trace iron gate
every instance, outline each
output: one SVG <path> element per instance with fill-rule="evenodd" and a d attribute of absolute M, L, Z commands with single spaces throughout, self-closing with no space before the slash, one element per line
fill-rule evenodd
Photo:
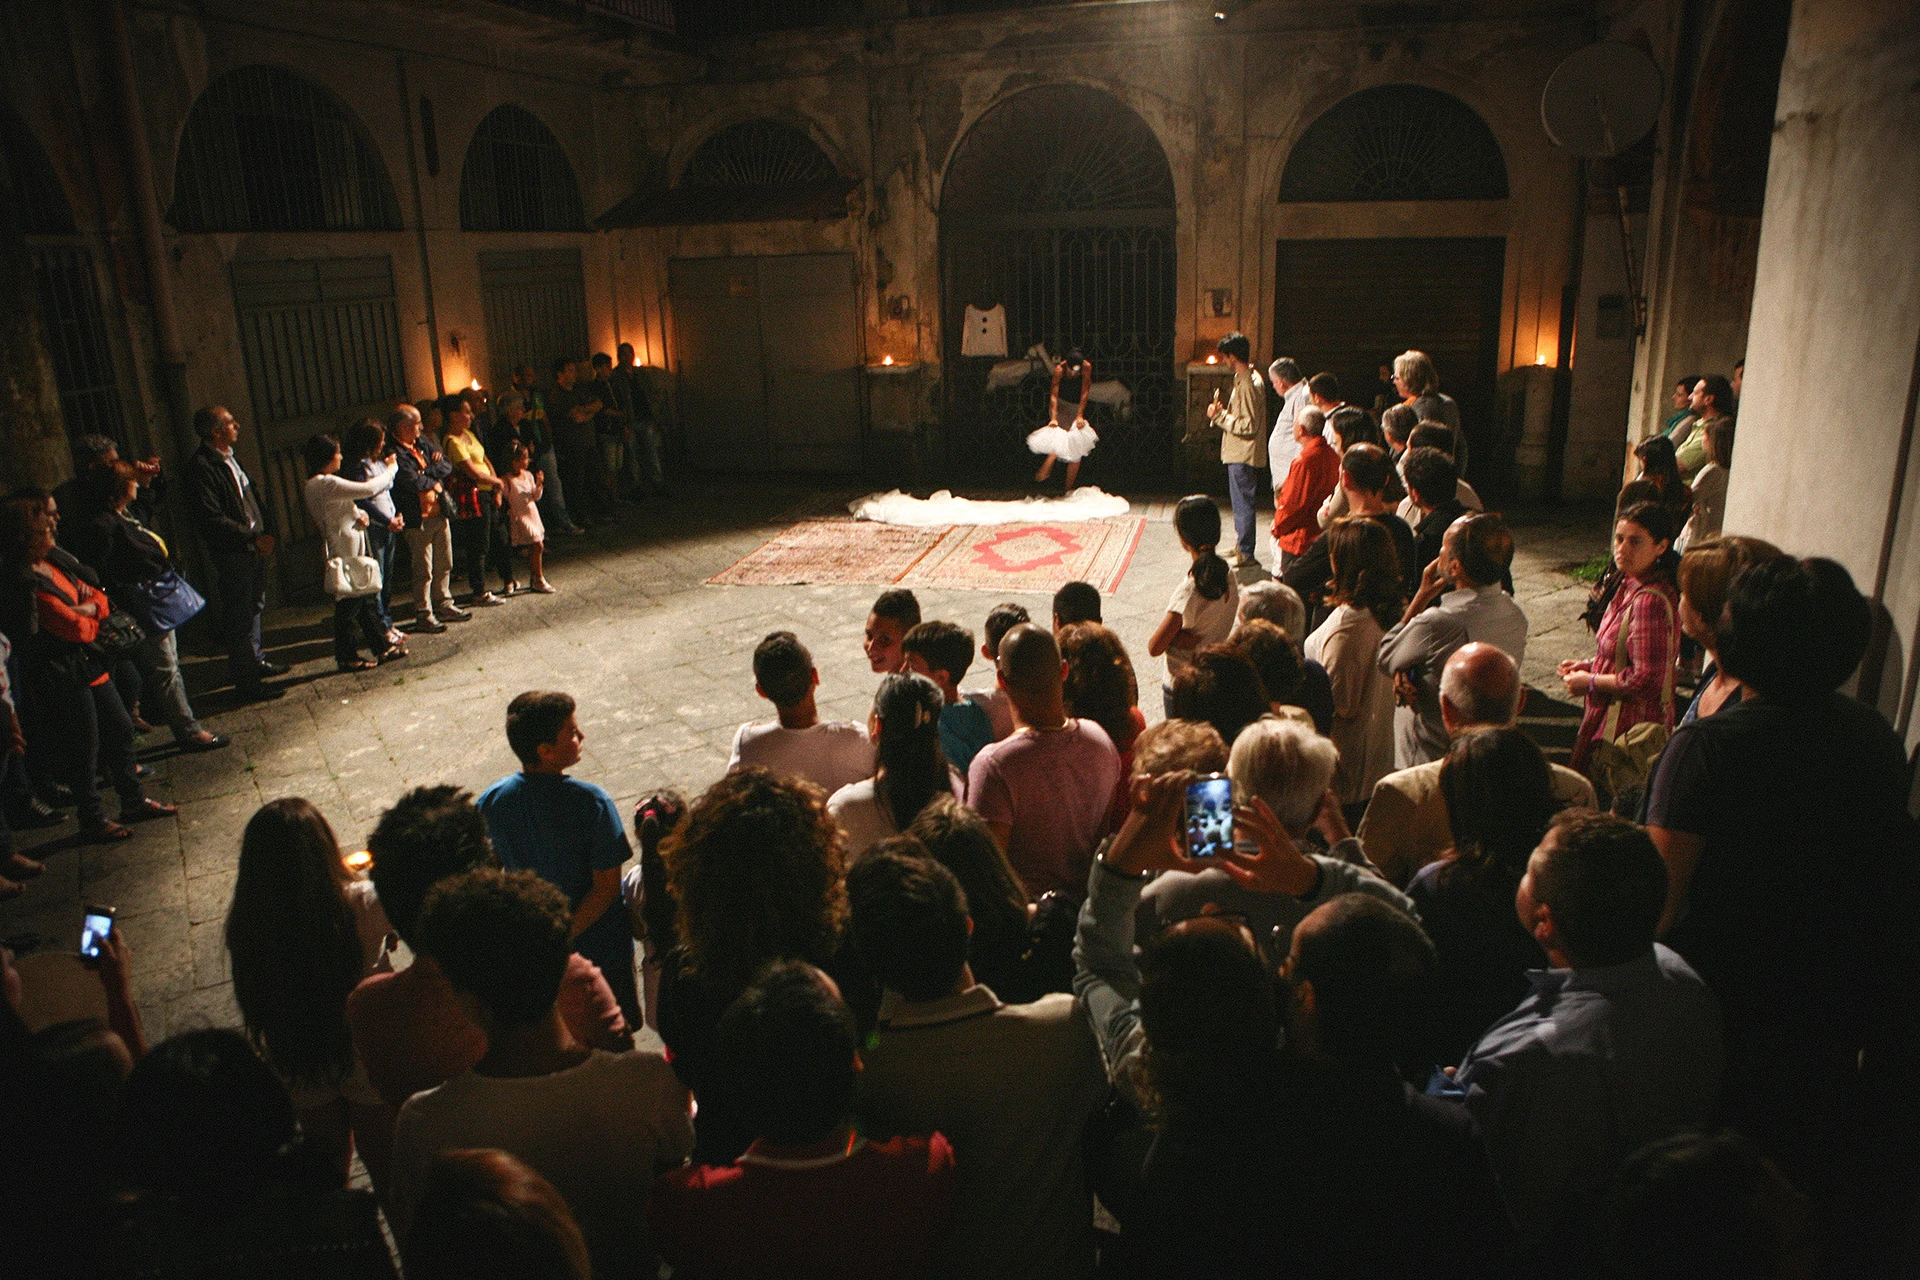
<path fill-rule="evenodd" d="M 489 386 L 506 387 L 513 368 L 522 363 L 532 364 L 538 376 L 545 378 L 555 357 L 583 359 L 589 356 L 581 256 L 577 247 L 480 252 L 478 259 L 487 342 Z"/>
<path fill-rule="evenodd" d="M 103 318 L 91 251 L 82 245 L 39 242 L 31 248 L 44 338 L 54 370 L 64 422 L 70 441 L 84 434 L 98 434 L 117 441 L 125 452 L 128 442 L 116 375 Z"/>
<path fill-rule="evenodd" d="M 1020 92 L 994 108 L 969 130 L 948 167 L 942 193 L 942 241 L 945 434 L 949 464 L 964 477 L 1021 480 L 1038 465 L 1024 438 L 1045 422 L 1052 368 L 1038 360 L 1022 371 L 1013 364 L 1038 345 L 1054 360 L 1077 346 L 1092 363 L 1095 383 L 1118 382 L 1113 400 L 1090 403 L 1087 414 L 1101 441 L 1081 473 L 1088 482 L 1139 485 L 1166 481 L 1181 468 L 1182 400 L 1175 357 L 1176 270 L 1174 188 L 1164 153 L 1146 122 L 1117 100 L 1090 87 L 1056 85 Z M 960 354 L 965 307 L 1006 307 L 1007 357 L 998 359 Z"/>

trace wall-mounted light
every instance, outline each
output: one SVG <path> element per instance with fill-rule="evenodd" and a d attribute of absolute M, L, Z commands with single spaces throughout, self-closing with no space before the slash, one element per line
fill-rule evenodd
<path fill-rule="evenodd" d="M 1211 365 L 1215 365 L 1219 363 L 1219 356 L 1215 353 L 1209 353 L 1205 359 L 1205 363 Z"/>

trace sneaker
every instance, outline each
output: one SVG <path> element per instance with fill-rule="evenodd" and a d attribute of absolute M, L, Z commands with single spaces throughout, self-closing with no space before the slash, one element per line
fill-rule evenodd
<path fill-rule="evenodd" d="M 491 591 L 485 591 L 471 597 L 469 601 L 469 607 L 495 607 L 505 602 Z"/>
<path fill-rule="evenodd" d="M 430 616 L 418 618 L 412 626 L 415 633 L 437 634 L 444 633 L 447 629 L 446 624 Z"/>
<path fill-rule="evenodd" d="M 456 605 L 452 601 L 448 601 L 439 608 L 438 615 L 443 621 L 458 622 L 469 620 L 471 616 L 469 611 Z"/>

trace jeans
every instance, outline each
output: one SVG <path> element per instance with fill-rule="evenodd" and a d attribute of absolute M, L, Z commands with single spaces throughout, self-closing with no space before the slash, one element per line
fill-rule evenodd
<path fill-rule="evenodd" d="M 533 462 L 533 469 L 542 472 L 545 478 L 543 495 L 539 503 L 544 522 L 550 532 L 567 530 L 576 524 L 569 511 L 564 496 L 564 486 L 557 457 L 551 446 L 544 449 Z"/>
<path fill-rule="evenodd" d="M 662 462 L 661 438 L 658 425 L 649 419 L 635 422 L 630 430 L 632 438 L 627 453 L 627 469 L 630 485 L 637 491 L 643 483 L 656 492 L 664 492 L 665 484 Z"/>
<path fill-rule="evenodd" d="M 235 685 L 243 688 L 259 683 L 266 659 L 262 647 L 262 618 L 265 600 L 265 558 L 248 550 L 215 553 L 213 563 L 217 576 L 217 593 L 222 632 L 228 656 L 229 676 Z"/>
<path fill-rule="evenodd" d="M 1260 485 L 1260 469 L 1251 465 L 1235 463 L 1227 466 L 1228 479 L 1233 511 L 1237 548 L 1244 559 L 1251 561 L 1255 554 L 1255 505 Z"/>
<path fill-rule="evenodd" d="M 56 676 L 37 683 L 32 691 L 29 742 L 47 753 L 54 776 L 65 782 L 73 797 L 82 829 L 98 829 L 106 820 L 95 777 L 103 763 L 124 810 L 139 805 L 145 797 L 137 775 L 132 725 L 121 698 L 109 680 L 90 687 Z"/>
<path fill-rule="evenodd" d="M 185 740 L 202 731 L 189 703 L 179 665 L 175 631 L 168 630 L 148 637 L 132 649 L 132 659 L 142 678 L 143 692 L 150 712 L 157 708 L 164 716 L 176 740 Z"/>
<path fill-rule="evenodd" d="M 384 630 L 392 630 L 393 624 L 390 609 L 390 597 L 394 564 L 401 539 L 399 533 L 373 522 L 365 531 L 368 539 L 368 554 L 380 564 L 383 585 L 373 597 L 378 618 Z"/>
<path fill-rule="evenodd" d="M 350 666 L 359 659 L 355 644 L 354 630 L 357 626 L 367 646 L 376 657 L 387 649 L 386 636 L 387 630 L 380 622 L 376 596 L 365 596 L 336 599 L 333 618 L 335 658 L 338 666 Z"/>
<path fill-rule="evenodd" d="M 415 614 L 422 619 L 434 618 L 434 605 L 451 604 L 453 596 L 450 581 L 452 566 L 452 545 L 449 519 L 443 515 L 435 515 L 404 531 L 411 555 Z"/>
<path fill-rule="evenodd" d="M 482 516 L 463 518 L 454 521 L 453 538 L 461 573 L 466 579 L 473 594 L 477 596 L 488 590 L 485 579 L 486 569 L 490 562 L 505 584 L 512 581 L 512 570 L 499 524 L 499 512 L 490 502 L 483 501 Z"/>

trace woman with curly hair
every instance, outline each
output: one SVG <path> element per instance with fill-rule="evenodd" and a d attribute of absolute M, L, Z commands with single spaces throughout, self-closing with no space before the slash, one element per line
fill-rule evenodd
<path fill-rule="evenodd" d="M 675 1070 L 697 1099 L 695 1164 L 724 1164 L 738 1157 L 756 1136 L 735 1107 L 714 1040 L 721 1015 L 767 962 L 782 959 L 802 960 L 822 968 L 835 979 L 865 1033 L 872 1028 L 879 997 L 846 940 L 845 837 L 826 810 L 824 794 L 811 783 L 749 766 L 728 774 L 704 793 L 661 847 L 669 889 L 676 903 L 678 944 L 664 959 L 659 989 L 659 1027 Z"/>
<path fill-rule="evenodd" d="M 370 882 L 347 870 L 330 823 L 309 801 L 287 796 L 259 808 L 245 827 L 233 897 L 225 927 L 235 996 L 248 1039 L 291 1092 L 305 1134 L 345 1183 L 355 1138 L 377 1188 L 384 1189 L 392 1122 L 356 1055 L 345 1017 L 347 997 L 381 959 L 389 926 Z"/>
<path fill-rule="evenodd" d="M 1137 681 L 1129 655 L 1116 633 L 1098 622 L 1083 622 L 1064 627 L 1057 636 L 1066 670 L 1063 692 L 1068 715 L 1093 721 L 1107 733 L 1120 757 L 1121 771 L 1110 816 L 1114 827 L 1126 814 L 1134 741 L 1147 726 L 1138 705 Z"/>
<path fill-rule="evenodd" d="M 949 795 L 933 798 L 905 834 L 956 877 L 964 891 L 972 926 L 967 954 L 976 978 L 1008 1003 L 1026 1003 L 1043 994 L 1026 959 L 1030 950 L 1028 893 L 984 820 L 957 799 Z"/>

